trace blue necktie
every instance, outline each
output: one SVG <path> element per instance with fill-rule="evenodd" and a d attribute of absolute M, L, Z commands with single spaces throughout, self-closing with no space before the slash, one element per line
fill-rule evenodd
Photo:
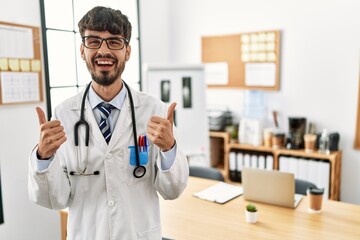
<path fill-rule="evenodd" d="M 96 107 L 99 109 L 101 118 L 99 125 L 99 127 L 103 135 L 106 142 L 109 143 L 111 136 L 110 126 L 108 121 L 108 117 L 110 116 L 111 111 L 113 108 L 113 106 L 112 105 L 108 103 L 102 102 Z"/>

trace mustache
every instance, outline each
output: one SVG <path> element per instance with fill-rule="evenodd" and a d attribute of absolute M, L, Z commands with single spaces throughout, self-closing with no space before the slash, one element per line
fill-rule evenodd
<path fill-rule="evenodd" d="M 94 61 L 99 58 L 107 58 L 115 60 L 113 61 L 117 61 L 117 60 L 113 55 L 109 54 L 97 54 L 92 60 Z"/>

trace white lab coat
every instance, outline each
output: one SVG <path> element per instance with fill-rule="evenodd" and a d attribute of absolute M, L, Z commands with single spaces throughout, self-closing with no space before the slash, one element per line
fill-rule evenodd
<path fill-rule="evenodd" d="M 77 171 L 77 161 L 74 143 L 74 126 L 79 118 L 83 92 L 67 100 L 55 109 L 54 118 L 60 120 L 65 129 L 67 140 L 58 150 L 49 168 L 40 173 L 36 169 L 36 153 L 37 147 L 35 147 L 30 156 L 29 173 L 29 196 L 32 201 L 39 205 L 52 209 L 63 209 L 68 207 L 69 212 L 67 229 L 68 239 L 73 240 L 84 240 L 161 239 L 161 230 L 158 193 L 165 199 L 175 199 L 180 195 L 186 186 L 189 173 L 186 156 L 180 151 L 181 145 L 177 139 L 176 159 L 170 169 L 165 171 L 161 170 L 160 156 L 159 148 L 150 142 L 148 157 L 149 161 L 146 167 L 146 173 L 144 177 L 138 179 L 133 176 L 134 167 L 129 165 L 129 145 L 134 145 L 130 105 L 128 93 L 108 145 L 106 144 L 87 99 L 85 106 L 85 117 L 90 126 L 90 141 L 88 151 L 88 163 L 87 172 L 101 171 L 99 175 L 85 176 L 71 176 L 69 171 Z M 166 117 L 167 111 L 166 105 L 153 97 L 140 92 L 132 90 L 136 117 L 137 135 L 145 135 L 148 118 L 154 115 Z M 84 144 L 84 127 L 79 132 L 80 144 Z M 82 153 L 82 160 L 84 157 L 85 147 L 81 147 Z"/>

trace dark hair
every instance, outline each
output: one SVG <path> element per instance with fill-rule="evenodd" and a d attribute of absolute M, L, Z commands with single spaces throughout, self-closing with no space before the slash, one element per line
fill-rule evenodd
<path fill-rule="evenodd" d="M 131 38 L 131 33 L 132 27 L 129 21 L 127 16 L 123 14 L 120 10 L 116 10 L 108 7 L 97 6 L 87 12 L 79 22 L 78 25 L 81 37 L 85 35 L 84 34 L 85 30 L 104 31 L 108 31 L 112 34 L 117 34 L 121 35 L 126 38 L 129 42 Z"/>

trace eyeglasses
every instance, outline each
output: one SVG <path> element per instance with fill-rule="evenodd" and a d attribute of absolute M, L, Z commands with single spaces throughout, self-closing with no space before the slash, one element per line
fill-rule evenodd
<path fill-rule="evenodd" d="M 93 49 L 99 49 L 104 41 L 105 41 L 108 48 L 112 50 L 120 50 L 124 48 L 124 47 L 128 42 L 129 41 L 125 38 L 117 37 L 101 38 L 96 36 L 83 36 L 82 39 L 83 43 L 86 48 Z"/>

